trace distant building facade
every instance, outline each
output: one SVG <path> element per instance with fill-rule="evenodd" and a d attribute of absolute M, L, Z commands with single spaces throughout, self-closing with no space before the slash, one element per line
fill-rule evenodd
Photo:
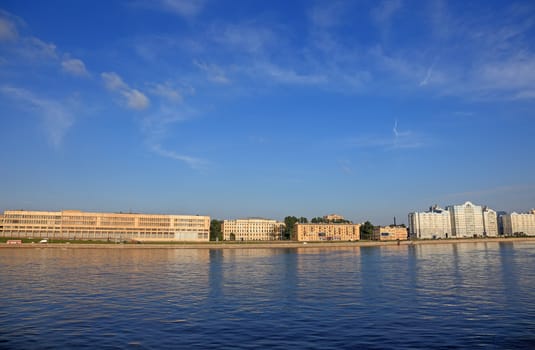
<path fill-rule="evenodd" d="M 118 213 L 106 213 L 84 212 L 76 210 L 54 211 L 36 211 L 8 210 L 4 212 L 0 233 L 1 237 L 34 237 L 56 239 L 106 240 L 128 240 L 133 239 L 143 241 L 209 241 L 210 216 Z"/>
<path fill-rule="evenodd" d="M 499 235 L 498 222 L 498 217 L 497 212 L 489 208 L 485 207 L 484 207 L 482 212 L 483 216 L 483 220 L 484 228 L 483 235 L 489 237 L 496 237 Z"/>
<path fill-rule="evenodd" d="M 355 241 L 360 239 L 360 224 L 336 223 L 296 223 L 294 227 L 292 239 L 298 241 Z"/>
<path fill-rule="evenodd" d="M 323 220 L 324 219 L 327 221 L 341 221 L 346 219 L 342 216 L 337 214 L 330 214 L 328 215 L 323 216 Z"/>
<path fill-rule="evenodd" d="M 435 205 L 435 206 L 430 207 L 429 211 L 425 212 L 417 212 L 409 213 L 408 221 L 409 223 L 409 234 L 411 238 L 426 239 L 450 238 L 452 233 L 451 224 L 450 212 Z"/>
<path fill-rule="evenodd" d="M 502 219 L 504 234 L 508 236 L 517 235 L 524 235 L 535 236 L 535 210 L 531 210 L 531 213 L 518 213 L 514 212 L 510 214 L 502 215 Z"/>
<path fill-rule="evenodd" d="M 448 206 L 447 208 L 450 213 L 452 232 L 452 236 L 457 238 L 468 237 L 483 236 L 485 231 L 483 215 L 483 208 L 468 201 L 463 204 Z"/>
<path fill-rule="evenodd" d="M 407 240 L 408 236 L 407 232 L 407 228 L 403 226 L 375 226 L 374 228 L 372 240 L 377 240 L 384 241 L 391 240 Z"/>
<path fill-rule="evenodd" d="M 221 228 L 224 240 L 268 241 L 281 239 L 284 227 L 284 223 L 269 219 L 253 218 L 246 219 L 224 220 Z"/>

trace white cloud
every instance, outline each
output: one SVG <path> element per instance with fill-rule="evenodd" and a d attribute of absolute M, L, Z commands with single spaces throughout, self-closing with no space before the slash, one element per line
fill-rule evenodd
<path fill-rule="evenodd" d="M 166 139 L 168 139 L 176 124 L 184 122 L 193 118 L 194 111 L 188 110 L 185 106 L 167 105 L 163 104 L 156 112 L 143 118 L 141 128 L 145 138 L 145 143 L 151 152 L 161 156 L 183 162 L 193 169 L 201 170 L 207 166 L 208 162 L 200 158 L 195 157 L 183 154 L 164 148 L 162 145 Z"/>
<path fill-rule="evenodd" d="M 214 40 L 228 50 L 233 51 L 239 50 L 251 54 L 258 54 L 264 51 L 269 46 L 277 42 L 272 29 L 255 23 L 242 23 L 240 24 L 235 24 L 215 27 L 212 31 L 212 36 Z"/>
<path fill-rule="evenodd" d="M 266 63 L 259 63 L 252 67 L 249 71 L 253 76 L 263 76 L 269 78 L 269 80 L 285 84 L 308 85 L 315 85 L 327 82 L 326 76 L 304 73 L 299 73 L 292 69 L 287 68 L 283 68 L 273 64 L 265 62 Z"/>
<path fill-rule="evenodd" d="M 401 8 L 402 4 L 401 0 L 384 0 L 380 5 L 373 9 L 372 14 L 373 18 L 378 22 L 383 23 L 383 24 L 389 21 L 394 14 Z"/>
<path fill-rule="evenodd" d="M 166 99 L 167 101 L 175 103 L 179 103 L 183 101 L 183 97 L 179 89 L 172 87 L 170 82 L 163 83 L 153 84 L 150 90 L 152 94 L 160 96 Z"/>
<path fill-rule="evenodd" d="M 345 4 L 341 2 L 333 1 L 324 2 L 317 4 L 308 11 L 308 16 L 310 20 L 314 26 L 322 28 L 326 28 L 333 27 L 339 25 L 343 16 L 347 11 Z"/>
<path fill-rule="evenodd" d="M 127 107 L 137 110 L 141 110 L 145 109 L 149 106 L 150 102 L 148 98 L 141 92 L 128 86 L 117 73 L 113 72 L 103 72 L 101 76 L 107 88 L 111 91 L 117 92 L 123 96 L 125 100 Z"/>
<path fill-rule="evenodd" d="M 66 72 L 73 75 L 81 77 L 85 77 L 89 76 L 89 73 L 86 68 L 84 62 L 79 59 L 69 58 L 65 58 L 61 63 L 62 69 Z"/>
<path fill-rule="evenodd" d="M 14 23 L 8 19 L 0 17 L 0 41 L 14 41 L 18 39 L 18 32 L 16 27 Z M 1 12 L 0 15 L 2 14 Z"/>
<path fill-rule="evenodd" d="M 184 162 L 189 166 L 194 169 L 200 170 L 207 165 L 206 161 L 202 159 L 185 155 L 180 154 L 176 152 L 168 150 L 162 148 L 160 144 L 151 145 L 151 150 L 157 154 L 168 158 Z"/>
<path fill-rule="evenodd" d="M 436 61 L 432 63 L 432 64 L 428 69 L 424 78 L 419 84 L 420 86 L 424 86 L 428 84 L 430 79 L 433 72 L 433 70 Z"/>
<path fill-rule="evenodd" d="M 134 3 L 133 4 L 140 7 L 167 12 L 176 15 L 183 17 L 187 19 L 193 18 L 199 14 L 203 9 L 205 4 L 205 0 L 141 0 Z"/>
<path fill-rule="evenodd" d="M 196 61 L 193 61 L 194 65 L 203 71 L 207 76 L 210 81 L 221 84 L 226 84 L 231 83 L 229 79 L 226 75 L 222 68 L 214 64 L 209 64 L 202 62 Z"/>
<path fill-rule="evenodd" d="M 65 135 L 74 122 L 74 116 L 64 107 L 65 105 L 56 101 L 35 96 L 34 94 L 27 90 L 20 88 L 6 86 L 2 86 L 0 91 L 4 94 L 15 100 L 17 100 L 23 103 L 23 108 L 29 108 L 37 112 L 37 113 L 41 118 L 48 138 L 51 144 L 56 148 L 60 146 Z"/>

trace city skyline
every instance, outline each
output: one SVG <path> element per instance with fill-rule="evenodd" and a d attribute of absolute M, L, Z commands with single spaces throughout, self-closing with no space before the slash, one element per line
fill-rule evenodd
<path fill-rule="evenodd" d="M 288 215 L 309 217 L 337 213 L 357 223 L 368 220 L 377 225 L 407 222 L 407 214 L 439 203 L 444 206 L 468 200 L 498 211 L 523 212 L 535 207 L 535 164 L 532 160 L 535 100 L 535 7 L 530 1 L 462 4 L 436 0 L 418 4 L 403 1 L 261 2 L 241 1 L 142 1 L 93 3 L 4 1 L 0 7 L 0 148 L 0 211 L 11 209 L 44 210 L 77 209 L 87 211 L 202 214 L 218 219 L 262 216 L 281 220 Z"/>

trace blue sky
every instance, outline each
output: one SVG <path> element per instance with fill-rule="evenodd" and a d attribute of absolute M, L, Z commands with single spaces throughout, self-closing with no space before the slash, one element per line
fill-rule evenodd
<path fill-rule="evenodd" d="M 390 224 L 393 216 L 406 223 L 407 212 L 426 209 L 430 204 L 449 205 L 469 200 L 498 210 L 525 211 L 535 206 L 535 5 L 530 1 L 267 1 L 224 1 L 141 1 L 1 1 L 0 11 L 0 209 L 124 211 L 205 214 L 219 219 L 254 216 L 282 219 L 286 215 L 313 217 L 336 212 L 358 222 L 370 219 L 375 224 Z"/>

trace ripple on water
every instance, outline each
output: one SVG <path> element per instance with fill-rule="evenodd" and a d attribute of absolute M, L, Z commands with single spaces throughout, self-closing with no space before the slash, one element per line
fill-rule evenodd
<path fill-rule="evenodd" d="M 534 246 L 489 244 L 484 246 L 466 243 L 455 245 L 402 247 L 319 249 L 252 249 L 212 251 L 208 249 L 168 250 L 134 249 L 0 250 L 0 281 L 4 301 L 0 309 L 0 348 L 20 349 L 25 348 L 192 348 L 281 349 L 296 348 L 319 349 L 387 348 L 398 349 L 455 348 L 530 348 L 535 341 L 535 268 Z"/>

